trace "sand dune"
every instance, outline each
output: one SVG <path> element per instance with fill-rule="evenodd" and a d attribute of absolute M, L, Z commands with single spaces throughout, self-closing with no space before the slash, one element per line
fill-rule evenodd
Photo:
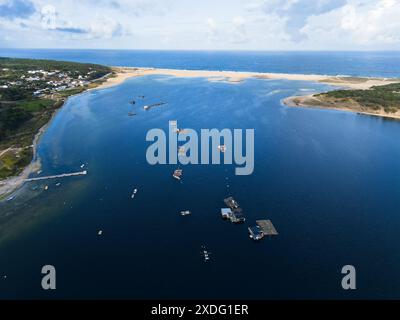
<path fill-rule="evenodd" d="M 339 76 L 314 75 L 296 74 L 272 73 L 243 72 L 227 71 L 188 70 L 167 69 L 145 68 L 114 67 L 115 77 L 109 79 L 102 85 L 98 88 L 105 88 L 119 84 L 132 77 L 137 77 L 151 75 L 166 75 L 178 77 L 188 77 L 192 78 L 201 77 L 206 78 L 211 81 L 221 81 L 225 82 L 238 83 L 250 78 L 254 78 L 270 80 L 280 80 L 307 81 L 318 82 L 335 86 L 353 89 L 368 89 L 373 86 L 383 85 L 393 83 L 400 82 L 400 79 L 363 78 Z"/>

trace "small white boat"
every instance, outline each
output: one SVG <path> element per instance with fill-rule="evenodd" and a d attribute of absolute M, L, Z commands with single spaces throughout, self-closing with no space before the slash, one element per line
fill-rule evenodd
<path fill-rule="evenodd" d="M 227 148 L 225 145 L 220 145 L 219 147 L 218 145 L 218 149 L 221 153 L 225 153 Z"/>
<path fill-rule="evenodd" d="M 57 183 L 56 186 L 60 186 L 61 184 L 62 183 Z"/>
<path fill-rule="evenodd" d="M 98 231 L 98 236 L 101 236 L 103 233 L 103 231 L 101 230 Z"/>
<path fill-rule="evenodd" d="M 85 164 L 83 164 L 79 167 L 82 168 L 86 167 L 85 166 Z"/>
<path fill-rule="evenodd" d="M 181 211 L 180 215 L 181 213 L 181 216 L 186 216 L 191 215 L 191 211 L 187 210 L 185 211 Z"/>
<path fill-rule="evenodd" d="M 49 188 L 50 187 L 46 185 L 44 188 L 44 190 L 48 190 Z"/>
<path fill-rule="evenodd" d="M 205 246 L 202 246 L 202 256 L 204 257 L 204 261 L 206 262 L 210 260 L 210 258 L 211 252 L 208 251 Z"/>
<path fill-rule="evenodd" d="M 175 170 L 173 176 L 175 179 L 180 180 L 181 180 L 183 174 L 183 170 L 177 169 L 179 170 Z"/>
<path fill-rule="evenodd" d="M 138 191 L 138 189 L 134 189 L 134 190 L 131 196 L 132 200 L 134 198 Z"/>

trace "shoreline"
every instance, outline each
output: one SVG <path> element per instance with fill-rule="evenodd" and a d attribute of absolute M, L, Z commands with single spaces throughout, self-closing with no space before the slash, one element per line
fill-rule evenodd
<path fill-rule="evenodd" d="M 281 102 L 285 105 L 292 108 L 304 108 L 324 110 L 332 110 L 350 112 L 365 115 L 378 117 L 397 120 L 400 120 L 400 112 L 392 113 L 386 113 L 385 111 L 381 110 L 376 111 L 376 113 L 369 111 L 363 110 L 363 107 L 356 103 L 353 108 L 345 107 L 339 107 L 332 105 L 325 101 L 319 99 L 313 95 L 306 95 L 304 96 L 294 96 L 285 98 Z"/>
<path fill-rule="evenodd" d="M 96 87 L 88 88 L 79 93 L 71 95 L 66 98 L 58 109 L 54 111 L 51 117 L 47 123 L 41 127 L 35 135 L 31 146 L 33 154 L 31 162 L 24 169 L 19 175 L 10 177 L 6 179 L 0 181 L 0 202 L 6 200 L 6 198 L 16 191 L 24 185 L 26 179 L 28 179 L 31 174 L 41 170 L 41 161 L 37 154 L 37 147 L 39 143 L 42 136 L 50 125 L 53 120 L 58 113 L 64 106 L 70 98 L 96 89 L 100 87 L 104 82 L 100 84 L 95 83 L 100 80 L 107 82 L 111 78 L 112 72 L 100 78 L 93 81 L 92 83 L 96 85 Z"/>
<path fill-rule="evenodd" d="M 37 154 L 37 147 L 39 143 L 42 136 L 50 125 L 53 120 L 57 114 L 62 108 L 67 101 L 69 96 L 64 102 L 58 109 L 54 111 L 51 117 L 48 122 L 39 129 L 34 138 L 33 142 L 31 146 L 33 154 L 32 160 L 30 164 L 26 166 L 22 172 L 18 176 L 14 176 L 0 181 L 0 201 L 4 200 L 8 196 L 21 187 L 22 187 L 28 177 L 33 173 L 41 170 L 41 163 L 40 159 Z"/>
<path fill-rule="evenodd" d="M 107 79 L 103 84 L 99 85 L 96 89 L 102 89 L 111 87 L 122 83 L 130 78 L 152 75 L 163 75 L 188 78 L 205 78 L 212 82 L 220 82 L 239 83 L 247 79 L 281 80 L 318 82 L 324 84 L 352 89 L 360 89 L 364 90 L 376 86 L 395 83 L 399 83 L 400 79 L 388 78 L 363 77 L 341 76 L 319 75 L 312 74 L 308 75 L 304 74 L 266 73 L 251 72 L 229 71 L 190 70 L 170 69 L 147 68 L 125 67 L 112 67 L 116 77 Z"/>
<path fill-rule="evenodd" d="M 367 90 L 374 86 L 382 86 L 396 83 L 400 83 L 400 78 L 387 78 L 365 77 L 320 75 L 310 74 L 311 75 L 301 74 L 269 73 L 231 71 L 192 70 L 167 69 L 124 67 L 112 67 L 116 77 L 110 78 L 95 89 L 105 89 L 122 83 L 130 78 L 152 75 L 163 75 L 188 78 L 205 78 L 209 81 L 214 82 L 226 82 L 234 84 L 250 79 L 276 80 L 305 81 L 315 82 L 338 87 L 338 89 L 353 90 Z M 335 110 L 344 111 L 373 116 L 395 119 L 400 119 L 400 111 L 393 114 L 380 110 L 375 113 L 363 110 L 361 106 L 355 104 L 354 108 L 343 107 L 339 107 L 325 103 L 312 95 L 307 95 L 303 96 L 294 96 L 283 99 L 282 102 L 289 107 L 298 107 Z M 313 104 L 308 103 L 312 100 Z"/>

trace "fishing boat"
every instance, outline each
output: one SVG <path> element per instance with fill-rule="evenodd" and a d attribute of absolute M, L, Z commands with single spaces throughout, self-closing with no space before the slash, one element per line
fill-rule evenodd
<path fill-rule="evenodd" d="M 226 151 L 226 146 L 224 145 L 220 145 L 219 147 L 218 145 L 218 149 L 221 153 L 225 153 Z"/>
<path fill-rule="evenodd" d="M 179 169 L 178 169 L 174 171 L 173 177 L 178 180 L 182 180 L 181 179 L 183 175 L 183 170 Z"/>
<path fill-rule="evenodd" d="M 204 261 L 206 262 L 210 260 L 210 258 L 211 252 L 208 251 L 204 245 L 201 247 L 202 249 L 201 255 L 204 257 Z"/>
<path fill-rule="evenodd" d="M 131 196 L 132 200 L 134 198 L 138 191 L 138 189 L 134 189 L 134 190 Z"/>

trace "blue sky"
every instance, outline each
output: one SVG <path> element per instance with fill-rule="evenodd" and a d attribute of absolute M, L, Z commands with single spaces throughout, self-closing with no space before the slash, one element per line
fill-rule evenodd
<path fill-rule="evenodd" d="M 5 0 L 0 0 L 0 47 L 55 48 L 99 48 L 122 49 L 166 49 L 203 50 L 400 50 L 400 0 L 201 0 Z"/>

